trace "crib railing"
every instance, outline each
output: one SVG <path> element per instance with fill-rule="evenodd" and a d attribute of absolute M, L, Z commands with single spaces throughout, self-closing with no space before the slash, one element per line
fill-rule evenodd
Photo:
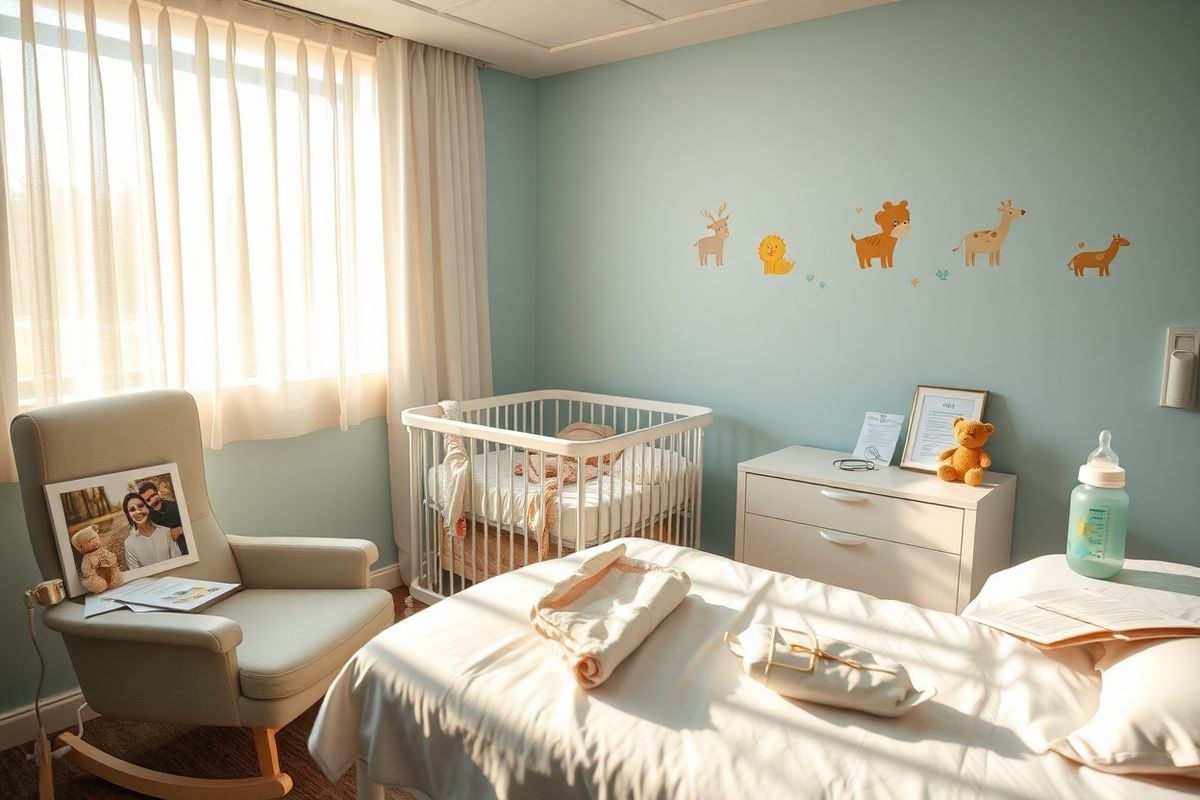
<path fill-rule="evenodd" d="M 699 546 L 703 467 L 703 428 L 713 420 L 710 408 L 570 391 L 544 390 L 461 402 L 462 422 L 446 419 L 437 404 L 406 410 L 402 417 L 410 438 L 412 593 L 419 601 L 432 602 L 482 580 L 538 560 L 559 556 L 621 536 L 642 536 L 693 548 Z M 448 437 L 458 437 L 470 464 L 461 525 L 449 529 L 439 479 Z M 591 441 L 561 440 L 555 434 L 573 423 L 604 425 L 615 430 L 612 436 Z M 548 486 L 545 475 L 533 482 L 529 467 L 547 464 L 547 456 L 557 459 L 560 475 Z M 562 484 L 562 473 L 573 465 L 580 476 L 574 484 Z M 584 480 L 589 467 L 597 473 L 593 480 Z"/>

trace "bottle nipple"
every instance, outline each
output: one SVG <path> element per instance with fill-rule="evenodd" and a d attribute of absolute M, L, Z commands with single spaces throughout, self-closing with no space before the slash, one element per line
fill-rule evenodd
<path fill-rule="evenodd" d="M 1110 448 L 1111 440 L 1111 433 L 1107 430 L 1103 430 L 1099 436 L 1099 447 L 1090 454 L 1086 462 L 1090 465 L 1093 464 L 1115 466 L 1119 466 L 1119 460 L 1117 454 Z"/>

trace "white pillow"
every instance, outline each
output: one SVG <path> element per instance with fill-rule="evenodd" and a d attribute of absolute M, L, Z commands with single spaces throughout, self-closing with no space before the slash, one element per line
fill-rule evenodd
<path fill-rule="evenodd" d="M 1195 684 L 1200 672 L 1200 638 L 1193 637 L 1149 642 L 1106 644 L 1104 654 L 1096 666 L 1102 673 L 1102 686 L 1098 711 L 1088 723 L 1064 738 L 1051 742 L 1050 748 L 1066 757 L 1101 771 L 1113 773 L 1149 773 L 1200 778 L 1200 692 Z"/>
<path fill-rule="evenodd" d="M 638 485 L 647 485 L 664 483 L 686 477 L 684 471 L 688 463 L 678 452 L 663 449 L 647 444 L 638 444 L 626 451 L 626 455 L 618 465 L 617 477 L 622 477 Z"/>

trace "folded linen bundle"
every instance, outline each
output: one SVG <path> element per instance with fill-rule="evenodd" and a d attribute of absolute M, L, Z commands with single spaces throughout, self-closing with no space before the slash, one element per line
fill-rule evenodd
<path fill-rule="evenodd" d="M 788 697 L 890 717 L 900 716 L 933 696 L 937 690 L 932 688 L 921 691 L 914 688 L 904 666 L 849 643 L 828 639 L 820 639 L 808 632 L 760 624 L 751 626 L 737 635 L 727 633 L 725 639 L 734 654 L 742 657 L 746 674 L 778 693 Z"/>
<path fill-rule="evenodd" d="M 530 612 L 532 626 L 571 667 L 576 681 L 583 688 L 594 688 L 604 682 L 621 662 L 639 646 L 668 614 L 676 608 L 690 590 L 690 578 L 683 571 L 624 556 L 626 546 L 622 543 L 597 553 L 584 561 L 573 575 L 559 582 L 535 603 Z"/>
<path fill-rule="evenodd" d="M 461 437 L 455 434 L 448 434 L 444 436 L 445 454 L 442 467 L 439 473 L 437 490 L 443 529 L 447 531 L 453 530 L 458 538 L 465 538 L 465 518 L 464 513 L 465 499 L 471 468 L 470 459 Z M 457 400 L 438 401 L 444 418 L 458 423 L 463 420 L 461 406 Z"/>

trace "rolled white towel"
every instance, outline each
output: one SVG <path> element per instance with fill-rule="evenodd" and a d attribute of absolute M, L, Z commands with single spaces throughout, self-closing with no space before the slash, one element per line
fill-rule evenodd
<path fill-rule="evenodd" d="M 690 578 L 683 571 L 625 557 L 625 545 L 621 543 L 597 553 L 586 560 L 574 574 L 558 583 L 535 603 L 530 612 L 531 624 L 571 668 L 576 681 L 583 688 L 594 688 L 604 682 L 621 662 L 630 655 L 679 604 L 690 590 Z"/>

